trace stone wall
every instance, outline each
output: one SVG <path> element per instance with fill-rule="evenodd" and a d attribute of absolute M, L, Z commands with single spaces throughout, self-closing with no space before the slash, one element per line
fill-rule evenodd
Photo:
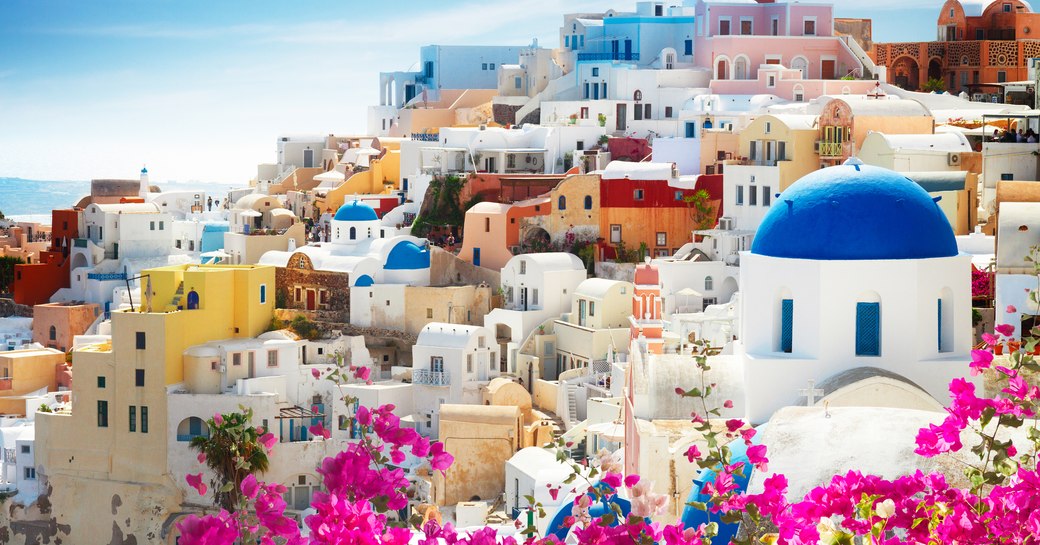
<path fill-rule="evenodd" d="M 289 266 L 276 268 L 276 285 L 277 301 L 282 308 L 298 310 L 306 310 L 308 289 L 315 290 L 315 304 L 319 307 L 316 312 L 322 316 L 322 321 L 338 322 L 343 323 L 349 321 L 350 279 L 347 273 L 323 271 Z M 321 305 L 319 290 L 326 290 L 329 297 L 325 306 Z M 297 287 L 301 288 L 301 298 L 297 301 L 295 291 Z"/>
<path fill-rule="evenodd" d="M 494 122 L 501 125 L 512 125 L 516 124 L 515 114 L 522 106 L 518 105 L 502 104 L 493 104 L 492 108 L 493 114 Z"/>
<path fill-rule="evenodd" d="M 633 281 L 636 264 L 631 263 L 597 262 L 595 266 L 595 276 L 599 278 L 631 282 Z"/>
<path fill-rule="evenodd" d="M 459 258 L 454 254 L 435 246 L 431 246 L 431 275 L 430 282 L 431 286 L 443 286 L 476 285 L 483 283 L 495 290 L 500 286 L 500 272 L 474 265 Z"/>
<path fill-rule="evenodd" d="M 21 317 L 33 317 L 33 310 L 31 306 L 17 304 L 12 299 L 0 298 L 0 317 L 8 317 L 12 316 Z"/>

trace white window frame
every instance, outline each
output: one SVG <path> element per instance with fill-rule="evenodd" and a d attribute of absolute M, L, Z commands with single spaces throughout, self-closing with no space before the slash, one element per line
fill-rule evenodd
<path fill-rule="evenodd" d="M 740 32 L 736 35 L 747 36 L 754 36 L 754 17 L 748 16 L 741 16 L 739 20 L 740 25 L 738 29 Z M 751 28 L 749 34 L 743 34 L 742 30 L 743 28 L 743 24 L 746 20 L 751 23 Z"/>
<path fill-rule="evenodd" d="M 718 24 L 716 34 L 718 36 L 733 36 L 732 19 L 730 16 L 724 16 L 718 18 Z M 729 23 L 729 31 L 726 35 L 721 33 L 721 26 L 724 21 Z"/>
<path fill-rule="evenodd" d="M 804 16 L 802 19 L 802 28 L 801 28 L 803 36 L 818 36 L 820 35 L 817 18 L 816 16 Z M 808 21 L 812 21 L 814 30 L 813 34 L 805 34 L 805 23 Z"/>

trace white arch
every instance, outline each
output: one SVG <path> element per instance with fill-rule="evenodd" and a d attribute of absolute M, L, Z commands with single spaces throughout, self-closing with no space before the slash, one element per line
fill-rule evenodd
<path fill-rule="evenodd" d="M 732 71 L 732 64 L 729 58 L 724 55 L 718 55 L 715 60 L 714 71 L 715 79 L 720 80 L 731 79 Z M 720 66 L 724 63 L 723 70 L 720 74 Z"/>
<path fill-rule="evenodd" d="M 741 80 L 751 79 L 751 66 L 749 57 L 744 54 L 739 54 L 734 58 L 732 71 L 730 79 Z"/>
<path fill-rule="evenodd" d="M 801 71 L 801 77 L 804 79 L 808 79 L 809 76 L 808 71 L 809 64 L 808 60 L 805 56 L 799 55 L 792 59 L 791 64 L 791 69 L 796 69 Z"/>

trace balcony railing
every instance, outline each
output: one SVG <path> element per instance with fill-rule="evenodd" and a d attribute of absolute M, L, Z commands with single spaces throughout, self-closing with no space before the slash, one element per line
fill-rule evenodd
<path fill-rule="evenodd" d="M 433 133 L 412 133 L 410 136 L 411 140 L 415 141 L 432 142 L 438 142 L 440 137 L 438 132 Z"/>
<path fill-rule="evenodd" d="M 88 239 L 82 238 L 76 238 L 78 239 L 74 239 L 74 246 L 78 248 L 87 248 L 88 246 Z"/>
<path fill-rule="evenodd" d="M 824 157 L 840 157 L 843 153 L 843 144 L 840 142 L 830 142 L 818 141 L 819 149 L 819 156 Z"/>
<path fill-rule="evenodd" d="M 610 60 L 633 61 L 640 61 L 640 56 L 638 52 L 625 53 L 621 52 L 603 52 L 601 53 L 578 53 L 578 61 L 605 61 Z"/>
<path fill-rule="evenodd" d="M 450 383 L 450 376 L 449 372 L 424 370 L 420 369 L 421 370 L 413 370 L 412 377 L 413 384 L 427 385 L 430 386 L 448 386 Z"/>
<path fill-rule="evenodd" d="M 98 281 L 124 281 L 127 279 L 127 275 L 124 273 L 88 273 L 88 279 Z"/>

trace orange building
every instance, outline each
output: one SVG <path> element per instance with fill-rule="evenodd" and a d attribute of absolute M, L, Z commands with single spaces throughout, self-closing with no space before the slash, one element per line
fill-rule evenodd
<path fill-rule="evenodd" d="M 69 253 L 78 236 L 81 213 L 79 210 L 53 210 L 52 215 L 51 244 L 48 250 L 41 253 L 38 263 L 16 265 L 13 289 L 13 297 L 16 303 L 30 306 L 49 302 L 51 296 L 60 289 L 70 287 Z"/>
<path fill-rule="evenodd" d="M 100 308 L 97 304 L 89 303 L 49 303 L 35 306 L 33 312 L 33 341 L 47 347 L 67 352 L 72 349 L 74 336 L 84 334 L 97 318 L 100 312 Z"/>
<path fill-rule="evenodd" d="M 922 90 L 929 79 L 942 79 L 946 90 L 955 93 L 991 93 L 1000 88 L 993 84 L 1028 80 L 1028 58 L 1040 57 L 1040 14 L 1033 13 L 1029 3 L 1022 0 L 945 0 L 937 21 L 937 41 L 875 44 L 872 55 L 878 65 L 887 67 L 889 81 L 905 89 Z"/>
<path fill-rule="evenodd" d="M 662 319 L 663 300 L 661 296 L 659 273 L 656 267 L 650 264 L 648 259 L 646 263 L 637 266 L 634 275 L 634 287 L 632 301 L 632 316 L 630 316 L 630 342 L 645 343 L 646 352 L 656 354 L 664 353 L 664 342 L 663 335 L 664 323 Z"/>

